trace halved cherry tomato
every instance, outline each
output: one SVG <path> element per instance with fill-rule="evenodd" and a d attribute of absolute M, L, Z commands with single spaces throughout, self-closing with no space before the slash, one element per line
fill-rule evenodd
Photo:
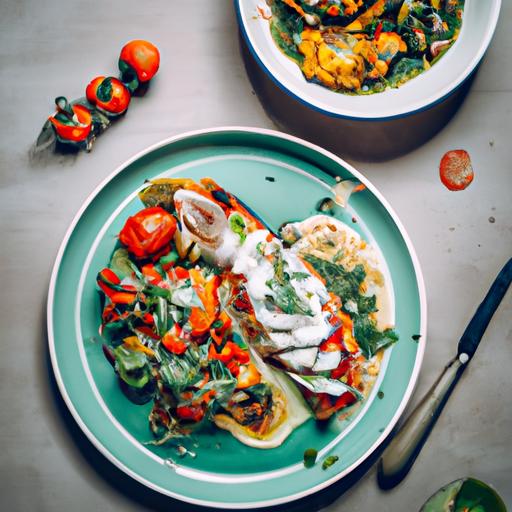
<path fill-rule="evenodd" d="M 200 406 L 190 405 L 192 406 L 179 406 L 176 408 L 176 412 L 179 418 L 196 422 L 200 421 L 204 416 L 205 410 Z"/>
<path fill-rule="evenodd" d="M 176 230 L 177 221 L 175 217 L 162 208 L 157 206 L 143 209 L 134 216 L 129 217 L 119 235 L 119 239 L 123 245 L 127 246 L 128 251 L 138 258 L 147 258 L 158 255 L 159 251 L 166 249 Z"/>
<path fill-rule="evenodd" d="M 100 76 L 93 79 L 88 85 L 86 89 L 86 94 L 87 100 L 98 108 L 108 113 L 118 115 L 124 113 L 127 109 L 129 105 L 131 97 L 130 92 L 122 82 L 116 78 Z"/>
<path fill-rule="evenodd" d="M 90 133 L 92 126 L 92 116 L 90 111 L 83 105 L 76 104 L 71 106 L 70 107 L 76 117 L 76 121 L 64 117 L 61 111 L 57 112 L 48 118 L 52 124 L 58 136 L 65 141 L 78 142 L 84 141 Z"/>
<path fill-rule="evenodd" d="M 133 40 L 128 43 L 122 48 L 119 59 L 119 67 L 123 75 L 130 71 L 135 73 L 139 82 L 146 82 L 152 79 L 159 69 L 160 59 L 160 55 L 158 49 L 150 42 L 143 40 Z"/>
<path fill-rule="evenodd" d="M 328 15 L 333 16 L 337 16 L 340 14 L 340 10 L 339 6 L 335 5 L 331 5 L 326 11 Z"/>
<path fill-rule="evenodd" d="M 474 178 L 474 173 L 469 155 L 466 150 L 453 150 L 447 152 L 442 158 L 440 164 L 440 178 L 443 184 L 451 191 L 458 191 L 463 190 L 468 187 Z"/>

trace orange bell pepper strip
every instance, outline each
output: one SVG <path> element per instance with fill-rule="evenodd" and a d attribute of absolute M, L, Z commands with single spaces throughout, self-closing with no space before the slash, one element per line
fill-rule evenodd
<path fill-rule="evenodd" d="M 142 274 L 146 277 L 151 284 L 156 285 L 162 281 L 162 277 L 157 271 L 154 266 L 155 265 L 151 263 L 149 264 L 143 265 L 141 269 Z"/>
<path fill-rule="evenodd" d="M 179 324 L 174 324 L 172 328 L 163 336 L 161 341 L 165 348 L 170 352 L 174 354 L 180 355 L 187 351 L 188 346 L 180 337 L 182 330 Z"/>
<path fill-rule="evenodd" d="M 202 336 L 210 330 L 210 327 L 214 320 L 214 317 L 209 316 L 202 308 L 198 307 L 191 308 L 191 313 L 188 319 L 191 329 L 191 334 L 194 336 Z"/>
<path fill-rule="evenodd" d="M 110 300 L 115 304 L 132 304 L 136 299 L 136 293 L 124 292 L 116 292 L 109 295 Z"/>
<path fill-rule="evenodd" d="M 351 318 L 349 314 L 345 312 L 340 310 L 337 315 L 341 319 L 343 326 L 343 340 L 346 348 L 350 353 L 354 353 L 359 350 L 359 346 L 356 340 L 353 335 L 353 323 Z"/>

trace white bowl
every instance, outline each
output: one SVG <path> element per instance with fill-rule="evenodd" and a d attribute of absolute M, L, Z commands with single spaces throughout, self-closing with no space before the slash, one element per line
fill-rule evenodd
<path fill-rule="evenodd" d="M 241 32 L 253 56 L 262 68 L 277 85 L 297 100 L 309 107 L 329 116 L 359 120 L 386 120 L 402 117 L 425 110 L 442 101 L 466 81 L 478 65 L 489 45 L 497 23 L 502 0 L 466 0 L 460 36 L 451 49 L 430 69 L 396 89 L 390 89 L 383 92 L 365 96 L 353 96 L 335 92 L 316 84 L 307 82 L 298 66 L 284 55 L 278 48 L 272 39 L 269 28 L 269 22 L 259 15 L 258 8 L 266 6 L 264 0 L 234 0 Z"/>

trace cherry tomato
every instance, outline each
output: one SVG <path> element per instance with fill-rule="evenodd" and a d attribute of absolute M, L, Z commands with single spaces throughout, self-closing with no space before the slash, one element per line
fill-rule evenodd
<path fill-rule="evenodd" d="M 176 412 L 179 418 L 196 422 L 200 421 L 203 418 L 205 410 L 200 406 L 196 406 L 192 405 L 190 406 L 179 406 L 176 408 Z"/>
<path fill-rule="evenodd" d="M 143 40 L 133 40 L 126 44 L 121 51 L 119 61 L 119 67 L 123 75 L 128 74 L 130 70 L 135 73 L 139 82 L 147 82 L 152 79 L 159 69 L 160 57 L 158 49 L 150 42 Z"/>
<path fill-rule="evenodd" d="M 70 106 L 76 118 L 76 121 L 66 118 L 60 111 L 49 117 L 50 121 L 54 127 L 58 136 L 62 139 L 67 141 L 78 142 L 84 141 L 88 136 L 92 127 L 92 116 L 89 110 L 85 106 L 77 104 L 77 105 Z"/>
<path fill-rule="evenodd" d="M 470 185 L 474 178 L 474 174 L 469 155 L 465 150 L 453 150 L 447 152 L 442 158 L 440 164 L 440 178 L 443 184 L 451 191 L 459 191 L 464 189 Z"/>
<path fill-rule="evenodd" d="M 169 213 L 161 207 L 150 207 L 142 210 L 132 217 L 129 217 L 119 235 L 120 242 L 125 245 L 129 252 L 138 258 L 147 258 L 158 255 L 163 249 L 167 250 L 167 246 L 172 239 L 176 230 L 177 221 L 174 216 Z"/>
<path fill-rule="evenodd" d="M 98 108 L 108 113 L 118 115 L 123 113 L 127 110 L 131 98 L 130 93 L 126 86 L 119 80 L 113 77 L 106 77 L 100 76 L 93 79 L 86 88 L 86 94 L 87 100 Z"/>

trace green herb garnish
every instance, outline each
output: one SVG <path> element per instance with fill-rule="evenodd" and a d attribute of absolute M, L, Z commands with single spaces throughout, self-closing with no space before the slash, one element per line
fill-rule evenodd
<path fill-rule="evenodd" d="M 245 232 L 246 228 L 245 222 L 242 216 L 238 214 L 232 214 L 229 219 L 229 223 L 231 231 L 238 235 L 242 243 L 244 242 L 247 236 Z"/>
<path fill-rule="evenodd" d="M 304 465 L 306 468 L 310 468 L 314 466 L 316 462 L 317 456 L 318 453 L 316 449 L 312 448 L 309 448 L 305 450 L 304 455 Z"/>
<path fill-rule="evenodd" d="M 335 455 L 331 455 L 333 456 L 329 456 L 323 461 L 322 465 L 322 469 L 325 470 L 332 466 L 334 464 L 339 460 L 339 457 Z"/>

